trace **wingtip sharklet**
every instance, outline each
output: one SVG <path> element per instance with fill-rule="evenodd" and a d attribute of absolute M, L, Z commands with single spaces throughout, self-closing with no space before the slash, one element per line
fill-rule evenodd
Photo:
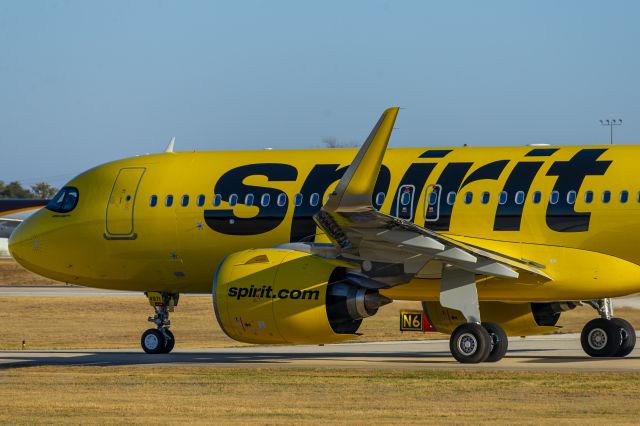
<path fill-rule="evenodd" d="M 399 107 L 392 107 L 385 110 L 343 176 L 336 188 L 323 208 L 326 211 L 335 211 L 352 207 L 371 206 L 371 196 L 376 182 L 399 109 Z"/>

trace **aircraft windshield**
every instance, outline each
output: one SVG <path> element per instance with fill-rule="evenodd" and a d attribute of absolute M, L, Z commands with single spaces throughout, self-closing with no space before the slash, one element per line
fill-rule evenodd
<path fill-rule="evenodd" d="M 66 213 L 72 211 L 75 207 L 77 203 L 79 196 L 78 190 L 73 187 L 65 187 L 60 190 L 46 206 L 47 209 L 55 212 L 62 213 Z"/>

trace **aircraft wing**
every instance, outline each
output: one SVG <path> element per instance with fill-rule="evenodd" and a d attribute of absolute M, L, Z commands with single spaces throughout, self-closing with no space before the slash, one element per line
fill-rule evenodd
<path fill-rule="evenodd" d="M 360 284 L 372 287 L 388 287 L 405 283 L 439 266 L 458 269 L 480 275 L 515 279 L 523 272 L 534 274 L 546 280 L 551 278 L 542 270 L 544 266 L 461 242 L 410 222 L 380 212 L 372 206 L 372 194 L 376 180 L 399 108 L 395 107 L 385 111 L 322 209 L 314 218 L 319 227 L 324 230 L 335 246 L 341 258 L 361 265 L 362 275 Z"/>

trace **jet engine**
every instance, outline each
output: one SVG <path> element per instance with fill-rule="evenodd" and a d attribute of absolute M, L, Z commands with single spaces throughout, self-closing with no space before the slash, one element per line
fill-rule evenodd
<path fill-rule="evenodd" d="M 238 252 L 229 256 L 218 266 L 213 289 L 213 303 L 217 319 L 222 329 L 230 337 L 241 342 L 269 344 L 285 343 L 298 344 L 314 344 L 338 342 L 353 337 L 364 318 L 375 314 L 380 306 L 392 302 L 376 290 L 363 287 L 349 280 L 345 269 L 351 265 L 337 260 L 328 259 L 293 250 L 279 249 L 258 249 Z"/>
<path fill-rule="evenodd" d="M 509 336 L 522 336 L 546 333 L 554 331 L 561 327 L 555 326 L 562 312 L 575 308 L 577 304 L 570 302 L 538 303 L 515 303 L 493 302 L 480 302 L 481 317 L 483 322 L 493 322 L 499 324 Z M 443 307 L 437 302 L 423 302 L 423 308 L 428 320 L 436 330 L 450 335 L 456 327 L 466 321 L 460 311 Z"/>

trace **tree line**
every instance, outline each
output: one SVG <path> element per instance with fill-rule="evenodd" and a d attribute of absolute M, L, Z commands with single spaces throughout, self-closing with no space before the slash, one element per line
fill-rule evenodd
<path fill-rule="evenodd" d="M 21 199 L 31 199 L 35 198 L 42 199 L 51 199 L 59 190 L 46 182 L 39 182 L 32 185 L 28 188 L 23 187 L 17 180 L 6 184 L 4 181 L 0 180 L 0 199 L 14 198 Z M 347 148 L 356 147 L 360 144 L 356 142 L 346 142 L 340 141 L 335 137 L 329 136 L 322 139 L 322 143 L 328 148 Z"/>
<path fill-rule="evenodd" d="M 23 187 L 17 180 L 6 184 L 0 180 L 0 199 L 12 198 L 27 199 L 39 198 L 40 199 L 48 199 L 53 197 L 58 191 L 58 189 L 45 182 L 39 182 L 32 185 L 28 188 Z"/>

